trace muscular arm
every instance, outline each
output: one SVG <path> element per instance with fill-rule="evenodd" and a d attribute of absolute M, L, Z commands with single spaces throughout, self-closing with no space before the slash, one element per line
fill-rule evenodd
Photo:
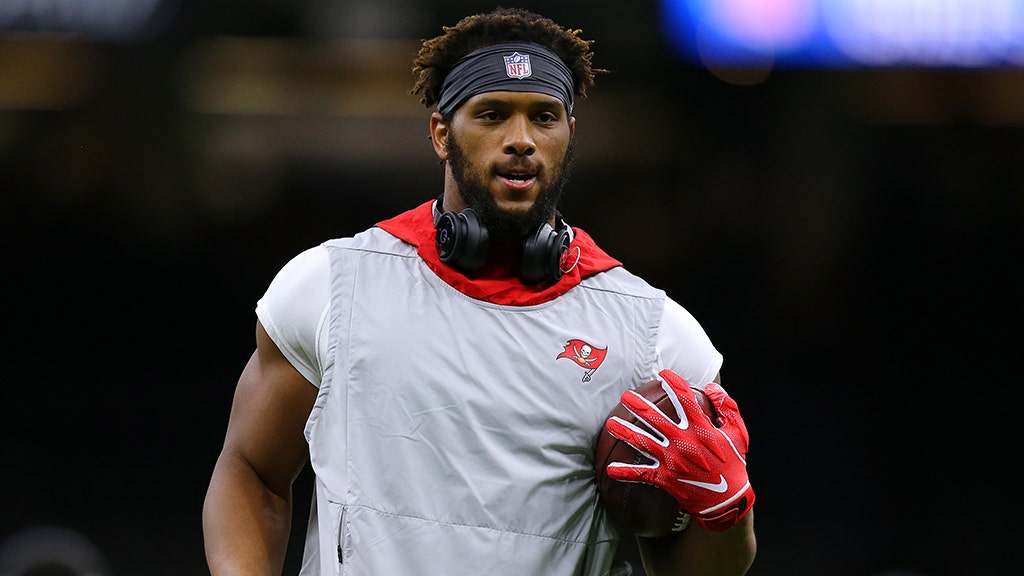
<path fill-rule="evenodd" d="M 244 575 L 277 575 L 282 570 L 291 524 L 291 485 L 308 460 L 308 447 L 302 432 L 318 390 L 293 368 L 257 321 L 256 335 L 257 348 L 242 372 L 236 389 L 223 448 L 215 466 L 203 509 L 203 527 L 207 560 L 213 576 Z"/>
<path fill-rule="evenodd" d="M 652 539 L 637 537 L 638 543 L 645 569 L 649 576 L 742 576 L 749 570 L 756 553 L 756 541 L 753 525 L 753 509 L 738 524 L 722 532 L 714 532 L 703 528 L 694 521 L 682 534 Z M 720 373 L 713 381 L 721 384 Z"/>

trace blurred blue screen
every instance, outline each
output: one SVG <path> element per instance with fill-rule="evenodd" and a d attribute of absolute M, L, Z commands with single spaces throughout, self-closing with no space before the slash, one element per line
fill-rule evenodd
<path fill-rule="evenodd" d="M 714 66 L 743 66 L 769 64 L 778 67 L 1013 67 L 1024 65 L 1024 0 L 661 0 L 661 19 L 671 45 L 684 58 Z"/>

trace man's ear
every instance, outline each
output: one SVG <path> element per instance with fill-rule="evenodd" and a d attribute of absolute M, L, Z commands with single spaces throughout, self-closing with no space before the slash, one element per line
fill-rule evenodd
<path fill-rule="evenodd" d="M 440 160 L 444 161 L 448 159 L 448 150 L 447 146 L 448 140 L 448 125 L 443 122 L 440 112 L 432 112 L 430 119 L 430 126 L 431 140 L 436 154 Z"/>
<path fill-rule="evenodd" d="M 575 130 L 576 119 L 574 116 L 570 116 L 568 120 L 569 132 L 570 140 L 574 136 Z"/>

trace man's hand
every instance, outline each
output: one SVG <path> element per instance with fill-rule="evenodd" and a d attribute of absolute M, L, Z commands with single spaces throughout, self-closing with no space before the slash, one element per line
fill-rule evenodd
<path fill-rule="evenodd" d="M 754 503 L 754 493 L 748 479 L 745 460 L 749 441 L 748 434 L 735 402 L 718 383 L 707 383 L 702 390 L 713 404 L 722 423 L 720 428 L 716 428 L 697 403 L 688 383 L 674 372 L 664 370 L 658 373 L 680 420 L 674 421 L 642 396 L 632 391 L 624 393 L 621 400 L 623 405 L 655 434 L 613 416 L 607 423 L 608 431 L 615 437 L 630 444 L 638 451 L 653 460 L 654 464 L 630 464 L 612 461 L 607 468 L 608 477 L 619 481 L 648 483 L 665 490 L 679 502 L 681 509 L 689 513 L 707 530 L 722 531 L 734 525 L 748 513 Z"/>

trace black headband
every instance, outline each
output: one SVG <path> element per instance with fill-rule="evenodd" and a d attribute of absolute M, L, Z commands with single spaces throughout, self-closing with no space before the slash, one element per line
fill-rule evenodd
<path fill-rule="evenodd" d="M 539 44 L 522 42 L 514 42 L 492 45 L 472 52 L 456 62 L 442 84 L 438 110 L 443 115 L 448 115 L 470 98 L 481 93 L 495 91 L 536 92 L 559 98 L 563 103 L 568 113 L 572 115 L 573 101 L 573 82 L 571 72 L 562 60 L 552 52 Z"/>

